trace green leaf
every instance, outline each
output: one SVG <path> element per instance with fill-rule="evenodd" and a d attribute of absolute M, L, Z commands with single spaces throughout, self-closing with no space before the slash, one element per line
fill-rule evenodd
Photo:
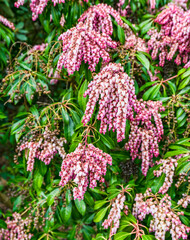
<path fill-rule="evenodd" d="M 78 102 L 80 107 L 83 111 L 84 113 L 86 106 L 87 100 L 87 96 L 85 99 L 84 94 L 87 89 L 87 80 L 85 80 L 81 86 L 78 93 Z"/>
<path fill-rule="evenodd" d="M 181 121 L 184 121 L 182 120 L 184 119 L 186 115 L 185 111 L 184 113 L 177 117 L 177 121 L 178 125 Z"/>
<path fill-rule="evenodd" d="M 130 235 L 131 235 L 131 233 L 121 232 L 117 233 L 114 235 L 114 240 L 123 240 Z"/>
<path fill-rule="evenodd" d="M 186 226 L 190 226 L 190 219 L 182 215 L 179 216 L 181 220 Z"/>
<path fill-rule="evenodd" d="M 82 216 L 84 216 L 86 211 L 86 205 L 84 201 L 82 200 L 79 201 L 77 198 L 75 201 L 74 199 L 75 205 L 76 207 L 79 212 Z"/>
<path fill-rule="evenodd" d="M 38 77 L 40 79 L 45 82 L 47 82 L 47 77 L 43 74 L 39 72 L 36 72 L 36 74 Z"/>
<path fill-rule="evenodd" d="M 179 118 L 182 114 L 184 111 L 181 107 L 179 108 L 178 109 L 176 115 L 177 118 Z"/>
<path fill-rule="evenodd" d="M 184 145 L 190 142 L 190 138 L 185 138 L 178 140 L 176 143 L 176 144 L 180 144 Z"/>
<path fill-rule="evenodd" d="M 145 101 L 149 99 L 150 95 L 154 95 L 153 94 L 156 89 L 157 92 L 158 86 L 161 86 L 159 85 L 155 85 L 153 86 L 149 89 L 143 94 L 143 100 L 145 100 Z"/>
<path fill-rule="evenodd" d="M 186 122 L 187 124 L 187 117 L 184 118 L 186 119 L 183 119 L 179 124 L 178 122 L 177 128 L 178 128 L 182 127 Z"/>
<path fill-rule="evenodd" d="M 24 124 L 26 120 L 25 119 L 21 119 L 23 120 L 20 120 L 13 124 L 11 128 L 11 134 L 15 134 L 15 133 L 18 129 L 19 128 L 24 125 Z"/>
<path fill-rule="evenodd" d="M 131 214 L 127 214 L 129 215 L 125 216 L 125 219 L 133 223 L 137 223 L 137 219 Z"/>
<path fill-rule="evenodd" d="M 150 235 L 143 235 L 142 238 L 142 240 L 152 240 L 156 239 L 154 236 Z"/>
<path fill-rule="evenodd" d="M 66 207 L 62 209 L 61 214 L 62 220 L 63 218 L 64 223 L 67 223 L 71 216 L 72 210 L 72 204 L 70 201 L 70 203 L 66 205 Z"/>
<path fill-rule="evenodd" d="M 64 238 L 65 239 L 67 239 L 67 234 L 69 233 L 65 232 L 53 232 L 52 231 L 53 235 Z M 56 239 L 58 239 L 57 237 Z"/>
<path fill-rule="evenodd" d="M 150 69 L 150 63 L 148 59 L 143 53 L 139 52 L 136 54 L 137 59 L 141 62 L 144 67 L 148 70 Z"/>
<path fill-rule="evenodd" d="M 94 210 L 96 210 L 100 208 L 108 202 L 109 201 L 104 200 L 100 200 L 95 202 Z"/>
<path fill-rule="evenodd" d="M 86 192 L 84 196 L 84 199 L 87 204 L 92 207 L 94 206 L 94 200 L 92 196 L 91 196 L 89 192 Z"/>
<path fill-rule="evenodd" d="M 40 174 L 43 176 L 46 174 L 47 170 L 47 165 L 43 162 L 40 160 L 38 161 L 37 161 Z"/>
<path fill-rule="evenodd" d="M 164 158 L 166 158 L 177 155 L 184 154 L 190 152 L 189 150 L 186 150 L 182 151 L 184 150 L 180 150 L 178 151 L 171 151 L 167 152 L 164 156 Z"/>
<path fill-rule="evenodd" d="M 97 213 L 94 218 L 94 222 L 100 222 L 104 217 L 109 207 L 108 205 L 106 208 L 104 208 L 97 212 Z"/>
<path fill-rule="evenodd" d="M 51 206 L 54 202 L 54 198 L 60 194 L 60 189 L 58 188 L 54 189 L 47 197 L 47 202 L 48 206 Z"/>
<path fill-rule="evenodd" d="M 176 87 L 174 83 L 170 81 L 167 81 L 167 82 L 169 86 L 172 91 L 172 92 L 175 96 L 176 91 Z"/>
<path fill-rule="evenodd" d="M 158 178 L 157 178 L 154 180 L 152 186 L 151 184 L 151 188 L 153 192 L 153 193 L 157 193 L 163 184 L 165 180 L 165 176 L 167 175 L 163 174 Z"/>
<path fill-rule="evenodd" d="M 71 201 L 71 193 L 70 189 L 67 189 L 66 194 L 65 192 L 66 204 L 69 204 Z"/>
<path fill-rule="evenodd" d="M 190 169 L 190 162 L 188 161 L 184 162 L 183 162 L 177 166 L 176 171 L 176 173 L 177 175 L 184 172 L 188 172 Z"/>
<path fill-rule="evenodd" d="M 70 240 L 74 240 L 75 238 L 76 231 L 77 225 L 74 225 L 70 231 L 68 236 L 67 239 Z"/>
<path fill-rule="evenodd" d="M 4 119 L 8 117 L 2 112 L 0 112 L 0 119 Z"/>
<path fill-rule="evenodd" d="M 159 81 L 155 81 L 151 82 L 148 82 L 144 84 L 144 85 L 140 87 L 140 91 L 142 91 L 146 88 L 158 82 Z"/>
<path fill-rule="evenodd" d="M 178 76 L 184 73 L 186 70 L 187 69 L 183 68 L 178 71 Z"/>
<path fill-rule="evenodd" d="M 178 88 L 178 90 L 184 89 L 189 83 L 190 81 L 190 76 L 186 78 L 180 83 L 180 84 Z"/>
<path fill-rule="evenodd" d="M 119 40 L 121 43 L 122 44 L 126 43 L 125 42 L 125 34 L 123 29 L 119 24 L 117 27 L 117 32 Z"/>
<path fill-rule="evenodd" d="M 0 221 L 0 228 L 6 229 L 7 228 L 7 224 L 5 222 L 5 220 L 4 222 L 1 218 Z"/>
<path fill-rule="evenodd" d="M 108 198 L 110 200 L 115 198 L 118 194 L 118 192 L 113 192 L 115 193 L 110 194 Z"/>
<path fill-rule="evenodd" d="M 144 21 L 139 24 L 140 29 L 141 29 L 147 25 L 147 24 L 153 20 L 150 19 L 148 19 Z"/>
<path fill-rule="evenodd" d="M 151 94 L 150 97 L 151 100 L 155 99 L 158 94 L 160 90 L 161 85 L 157 85 L 157 86 Z"/>
<path fill-rule="evenodd" d="M 43 177 L 40 173 L 38 169 L 37 168 L 34 174 L 33 186 L 36 191 L 37 191 L 38 193 L 41 188 L 43 181 Z"/>
<path fill-rule="evenodd" d="M 63 106 L 61 109 L 61 110 L 64 124 L 68 124 L 69 122 L 69 113 L 68 115 L 67 110 L 66 112 Z"/>
<path fill-rule="evenodd" d="M 95 189 L 90 189 L 91 191 L 99 194 L 106 195 L 107 195 L 107 193 L 102 191 L 97 188 L 93 188 Z"/>
<path fill-rule="evenodd" d="M 181 91 L 177 94 L 182 95 L 190 91 L 190 87 L 185 87 L 185 88 L 181 90 Z"/>
<path fill-rule="evenodd" d="M 190 68 L 189 68 L 182 74 L 181 78 L 183 79 L 189 76 L 190 76 Z"/>
<path fill-rule="evenodd" d="M 27 101 L 31 106 L 32 102 L 32 97 L 31 96 L 33 95 L 33 91 L 29 84 L 27 84 L 26 88 L 26 92 L 27 92 L 25 96 L 26 96 Z"/>
<path fill-rule="evenodd" d="M 101 135 L 98 131 L 98 133 L 100 136 L 101 141 L 110 149 L 114 149 L 115 145 L 115 144 L 111 138 L 107 135 L 105 137 L 102 133 Z"/>
<path fill-rule="evenodd" d="M 25 35 L 17 33 L 16 36 L 19 40 L 23 41 L 27 41 L 27 37 Z"/>
<path fill-rule="evenodd" d="M 60 25 L 59 16 L 59 12 L 54 8 L 56 7 L 52 6 L 51 11 L 53 21 L 56 26 L 59 26 Z"/>
<path fill-rule="evenodd" d="M 142 36 L 143 35 L 147 33 L 152 27 L 152 22 L 148 23 L 141 31 Z"/>
<path fill-rule="evenodd" d="M 15 201 L 14 199 L 13 210 L 14 211 L 18 211 L 19 208 L 22 202 L 22 198 L 21 195 L 17 197 Z"/>

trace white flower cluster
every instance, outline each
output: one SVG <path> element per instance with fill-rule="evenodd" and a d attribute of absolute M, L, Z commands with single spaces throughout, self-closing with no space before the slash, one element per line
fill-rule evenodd
<path fill-rule="evenodd" d="M 172 239 L 172 240 L 176 240 L 181 238 L 186 239 L 187 239 L 187 234 L 190 230 L 190 228 L 183 224 L 182 223 L 179 217 L 179 215 L 183 215 L 183 212 L 178 212 L 176 213 L 171 207 L 171 197 L 166 194 L 162 199 L 158 198 L 157 195 L 152 194 L 151 189 L 148 189 L 144 194 L 140 193 L 136 195 L 135 202 L 133 209 L 133 212 L 134 216 L 141 220 L 143 220 L 146 216 L 146 215 L 150 214 L 154 217 L 153 218 L 150 223 L 150 226 L 149 231 L 151 232 L 155 232 L 155 236 L 157 240 L 165 240 L 165 236 L 166 232 L 170 232 Z"/>

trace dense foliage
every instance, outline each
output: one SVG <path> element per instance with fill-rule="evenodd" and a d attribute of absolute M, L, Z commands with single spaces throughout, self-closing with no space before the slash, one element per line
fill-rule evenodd
<path fill-rule="evenodd" d="M 190 230 L 190 135 L 190 19 L 189 0 L 175 0 L 171 2 L 164 0 L 121 0 L 117 1 L 109 0 L 102 1 L 86 0 L 20 0 L 16 1 L 0 0 L 0 77 L 1 81 L 0 110 L 0 225 L 0 240 L 30 239 L 35 240 L 51 239 L 88 240 L 119 240 L 188 239 Z"/>

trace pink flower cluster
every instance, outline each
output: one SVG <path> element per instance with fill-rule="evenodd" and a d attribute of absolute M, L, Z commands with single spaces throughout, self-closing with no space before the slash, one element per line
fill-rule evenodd
<path fill-rule="evenodd" d="M 148 0 L 148 4 L 150 5 L 150 9 L 155 9 L 156 4 L 156 0 Z"/>
<path fill-rule="evenodd" d="M 146 101 L 148 102 L 142 101 L 136 101 L 136 104 L 134 105 L 134 109 L 136 113 L 136 116 L 131 115 L 131 130 L 128 143 L 127 142 L 125 146 L 126 150 L 130 150 L 130 153 L 133 161 L 136 157 L 142 159 L 142 173 L 146 176 L 149 166 L 153 166 L 152 160 L 153 156 L 158 157 L 159 153 L 158 143 L 161 139 L 164 132 L 163 129 L 163 125 L 161 120 L 161 116 L 159 112 L 164 110 L 161 102 L 157 101 Z M 152 119 L 154 119 L 155 124 L 152 123 Z"/>
<path fill-rule="evenodd" d="M 53 85 L 58 83 L 58 79 L 61 78 L 59 71 L 58 72 L 57 68 L 53 74 L 53 68 L 51 68 L 48 76 L 49 78 L 53 78 L 49 81 L 51 82 L 49 83 Z"/>
<path fill-rule="evenodd" d="M 124 49 L 129 50 L 127 49 L 132 49 L 132 51 L 139 51 L 148 52 L 148 48 L 147 47 L 144 39 L 138 37 L 138 35 L 135 35 L 128 25 L 125 22 L 122 27 L 123 27 L 125 35 L 125 40 L 126 38 L 125 44 L 121 47 Z"/>
<path fill-rule="evenodd" d="M 45 50 L 48 45 L 49 44 L 45 43 L 47 44 L 43 43 L 39 45 L 34 45 L 28 52 L 28 54 L 31 54 L 37 51 L 40 51 L 41 52 Z"/>
<path fill-rule="evenodd" d="M 86 107 L 85 114 L 82 121 L 84 125 L 87 124 L 92 116 L 95 106 L 101 95 L 101 99 L 99 102 L 99 111 L 97 119 L 101 120 L 100 133 L 106 134 L 107 129 L 107 125 L 109 130 L 113 129 L 113 131 L 117 130 L 117 142 L 122 141 L 125 137 L 126 119 L 131 115 L 133 106 L 135 102 L 136 98 L 134 84 L 133 80 L 125 73 L 123 67 L 119 64 L 114 63 L 110 63 L 102 69 L 100 73 L 95 76 L 93 80 L 89 83 L 88 88 L 84 95 L 85 98 L 89 94 L 89 99 Z"/>
<path fill-rule="evenodd" d="M 156 29 L 148 31 L 151 38 L 148 43 L 149 50 L 152 50 L 152 59 L 156 59 L 158 52 L 159 54 L 159 65 L 164 66 L 166 58 L 170 62 L 176 53 L 178 54 L 175 59 L 175 63 L 179 66 L 182 62 L 186 65 L 183 67 L 188 68 L 190 65 L 190 61 L 188 62 L 189 58 L 190 48 L 190 10 L 186 11 L 172 3 L 159 14 L 155 20 L 155 22 L 161 24 L 161 29 L 159 33 Z"/>
<path fill-rule="evenodd" d="M 121 16 L 126 16 L 128 12 L 130 9 L 130 4 L 129 6 L 130 0 L 129 1 L 128 5 L 123 9 L 122 8 L 125 3 L 125 0 L 119 0 L 118 4 L 117 2 L 117 8 L 118 6 L 117 10 Z"/>
<path fill-rule="evenodd" d="M 162 174 L 164 173 L 166 175 L 165 180 L 163 186 L 159 189 L 159 193 L 163 193 L 162 194 L 166 193 L 171 186 L 173 182 L 175 168 L 177 167 L 178 163 L 177 164 L 177 159 L 172 158 L 169 158 L 165 159 L 161 159 L 155 163 L 161 165 L 159 170 L 155 170 L 154 173 L 154 175 L 158 177 Z"/>
<path fill-rule="evenodd" d="M 141 220 L 143 220 L 146 216 L 146 215 L 150 214 L 154 217 L 153 218 L 150 223 L 150 226 L 149 231 L 151 232 L 155 232 L 155 235 L 156 239 L 161 240 L 165 240 L 165 236 L 166 232 L 170 232 L 172 239 L 172 240 L 181 239 L 179 238 L 187 239 L 187 234 L 190 230 L 190 228 L 183 224 L 182 223 L 179 217 L 179 215 L 183 215 L 183 212 L 179 212 L 175 213 L 175 212 L 171 207 L 171 198 L 167 194 L 160 200 L 158 199 L 156 195 L 152 194 L 151 189 L 148 189 L 144 194 L 140 193 L 136 195 L 135 199 L 135 203 L 133 207 L 133 212 L 134 216 Z"/>
<path fill-rule="evenodd" d="M 57 67 L 58 69 L 62 69 L 63 65 L 67 70 L 69 75 L 74 73 L 74 71 L 78 71 L 83 60 L 86 64 L 88 61 L 89 69 L 93 72 L 97 63 L 99 62 L 100 58 L 102 58 L 104 63 L 109 62 L 110 58 L 107 51 L 107 47 L 114 48 L 117 46 L 116 42 L 112 41 L 111 37 L 105 34 L 100 34 L 93 30 L 88 29 L 86 25 L 81 22 L 77 26 L 68 30 L 64 33 L 60 35 L 59 40 L 63 40 L 63 51 L 59 59 Z"/>
<path fill-rule="evenodd" d="M 156 69 L 155 68 L 154 73 L 153 75 L 152 72 L 148 70 L 147 71 L 147 72 L 149 75 L 151 81 L 155 81 L 159 80 L 159 77 L 156 75 L 161 72 L 160 71 Z"/>
<path fill-rule="evenodd" d="M 187 208 L 187 207 L 190 203 L 190 195 L 184 194 L 182 194 L 183 196 L 178 202 L 177 204 L 180 205 L 182 205 L 182 207 Z"/>
<path fill-rule="evenodd" d="M 109 35 L 111 35 L 113 31 L 112 21 L 110 15 L 112 15 L 118 23 L 119 25 L 123 24 L 118 12 L 111 7 L 106 4 L 99 4 L 89 8 L 87 11 L 82 14 L 78 21 L 79 21 L 78 25 L 68 30 L 64 33 L 60 35 L 59 40 L 63 41 L 63 51 L 59 59 L 57 67 L 58 69 L 62 69 L 63 65 L 67 70 L 69 75 L 74 73 L 74 71 L 78 71 L 83 60 L 86 64 L 88 61 L 89 69 L 94 72 L 96 65 L 102 57 L 104 64 L 110 61 L 108 50 L 110 48 L 116 48 L 117 43 L 113 41 Z"/>
<path fill-rule="evenodd" d="M 142 171 L 144 175 L 146 175 L 149 167 L 153 165 L 152 160 L 153 156 L 157 157 L 159 153 L 158 143 L 161 139 L 163 134 L 163 125 L 161 120 L 161 116 L 159 112 L 164 110 L 160 101 L 149 101 L 145 102 L 141 100 L 140 101 L 136 100 L 134 83 L 124 71 L 120 64 L 110 63 L 102 69 L 100 73 L 95 76 L 93 80 L 89 83 L 88 88 L 83 97 L 89 96 L 89 98 L 82 121 L 84 125 L 88 123 L 94 111 L 95 106 L 101 96 L 99 103 L 99 111 L 97 117 L 97 119 L 101 120 L 100 133 L 105 134 L 107 130 L 113 129 L 113 131 L 117 130 L 117 142 L 122 141 L 125 137 L 126 120 L 129 119 L 131 122 L 131 132 L 129 136 L 129 141 L 126 145 L 126 150 L 130 150 L 133 161 L 136 157 L 142 159 Z M 135 110 L 136 114 L 134 117 L 133 109 Z M 151 123 L 154 118 L 155 124 Z"/>
<path fill-rule="evenodd" d="M 137 36 L 133 33 L 131 35 L 127 37 L 127 40 L 123 46 L 124 49 L 128 49 L 132 48 L 135 51 L 139 51 L 148 52 L 148 50 L 146 46 L 145 41 Z"/>
<path fill-rule="evenodd" d="M 32 221 L 30 218 L 22 219 L 20 214 L 16 212 L 14 212 L 12 216 L 13 216 L 14 219 L 12 220 L 11 221 L 9 216 L 6 221 L 5 221 L 7 225 L 7 229 L 0 229 L 0 240 L 14 240 L 19 239 L 24 240 L 28 240 L 32 238 L 32 234 L 30 233 L 28 228 L 29 228 Z"/>
<path fill-rule="evenodd" d="M 78 22 L 82 22 L 86 24 L 88 29 L 91 30 L 93 30 L 100 33 L 104 33 L 108 35 L 112 35 L 113 31 L 113 27 L 112 22 L 110 15 L 115 18 L 115 19 L 120 26 L 122 26 L 123 22 L 120 17 L 119 13 L 110 6 L 102 3 L 102 4 L 95 5 L 90 7 L 89 9 L 82 14 L 78 21 Z"/>
<path fill-rule="evenodd" d="M 179 5 L 178 6 L 183 8 L 183 9 L 187 10 L 187 6 L 188 0 L 174 0 L 172 1 L 175 5 Z"/>
<path fill-rule="evenodd" d="M 92 144 L 86 145 L 80 143 L 75 151 L 67 155 L 62 164 L 60 174 L 61 178 L 60 185 L 65 186 L 72 179 L 77 185 L 77 187 L 74 187 L 73 192 L 74 199 L 79 199 L 79 200 L 83 199 L 83 198 L 88 186 L 92 188 L 96 187 L 98 181 L 105 182 L 103 177 L 106 173 L 107 164 L 112 165 L 112 160 L 111 156 L 105 153 L 101 149 L 95 148 Z"/>
<path fill-rule="evenodd" d="M 121 217 L 121 212 L 123 208 L 125 208 L 125 210 L 126 212 L 128 208 L 127 205 L 124 207 L 124 203 L 126 199 L 124 192 L 120 192 L 114 200 L 112 204 L 112 207 L 107 219 L 102 223 L 102 225 L 104 228 L 105 229 L 109 229 L 107 228 L 112 226 L 112 228 L 110 230 L 110 234 L 111 236 L 115 234 L 116 233 L 118 228 L 119 228 L 119 221 Z"/>
<path fill-rule="evenodd" d="M 14 24 L 7 19 L 1 15 L 0 16 L 0 22 L 4 24 L 6 26 L 13 30 L 15 29 L 15 28 Z"/>
<path fill-rule="evenodd" d="M 27 170 L 27 171 L 31 171 L 33 170 L 35 158 L 37 158 L 42 161 L 46 164 L 50 164 L 50 163 L 53 158 L 55 154 L 59 152 L 59 155 L 64 159 L 66 155 L 65 151 L 63 147 L 63 143 L 67 141 L 63 138 L 58 139 L 55 134 L 55 132 L 52 132 L 47 129 L 46 129 L 43 134 L 38 137 L 34 135 L 32 137 L 29 141 L 24 139 L 18 147 L 17 150 L 21 152 L 22 151 L 26 149 L 28 150 Z"/>
<path fill-rule="evenodd" d="M 65 23 L 65 18 L 63 13 L 60 20 L 60 24 L 63 28 Z"/>
<path fill-rule="evenodd" d="M 50 0 L 31 0 L 30 4 L 30 8 L 32 12 L 32 20 L 35 21 L 38 17 L 41 13 L 42 14 L 45 8 Z M 15 5 L 15 7 L 19 8 L 20 6 L 24 5 L 24 0 L 17 0 L 14 5 Z M 65 3 L 65 0 L 52 0 L 52 2 L 54 3 L 54 7 L 57 3 Z"/>
<path fill-rule="evenodd" d="M 119 0 L 118 4 L 117 2 L 118 12 L 119 12 L 121 16 L 126 16 L 129 11 L 131 8 L 130 4 L 130 0 L 128 2 L 128 4 L 123 10 L 122 7 L 125 3 L 125 0 Z M 156 0 L 147 0 L 147 4 L 150 6 L 150 10 L 155 9 L 156 5 Z M 180 0 L 175 0 L 178 1 L 182 1 Z"/>

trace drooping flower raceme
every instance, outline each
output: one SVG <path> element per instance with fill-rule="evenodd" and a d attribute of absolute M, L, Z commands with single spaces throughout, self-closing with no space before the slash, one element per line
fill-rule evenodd
<path fill-rule="evenodd" d="M 147 72 L 149 75 L 150 79 L 152 82 L 155 81 L 159 80 L 159 77 L 156 75 L 160 73 L 160 71 L 156 69 L 154 71 L 154 75 L 151 71 L 147 70 Z"/>
<path fill-rule="evenodd" d="M 89 94 L 89 99 L 86 107 L 85 114 L 82 121 L 84 124 L 88 123 L 93 114 L 94 108 L 100 97 L 99 106 L 99 111 L 97 119 L 101 120 L 100 132 L 105 134 L 107 130 L 107 125 L 109 130 L 113 129 L 113 131 L 117 130 L 117 142 L 121 141 L 125 138 L 125 134 L 126 120 L 132 113 L 132 109 L 136 98 L 134 84 L 133 80 L 125 73 L 123 67 L 119 64 L 114 63 L 110 63 L 102 69 L 100 73 L 95 76 L 93 80 L 89 83 L 88 88 L 84 95 L 85 98 Z"/>
<path fill-rule="evenodd" d="M 65 18 L 63 13 L 60 20 L 60 24 L 63 28 L 65 23 Z"/>
<path fill-rule="evenodd" d="M 150 9 L 155 9 L 156 4 L 156 0 L 148 0 L 148 4 L 150 5 Z"/>
<path fill-rule="evenodd" d="M 186 10 L 187 10 L 187 6 L 188 0 L 173 0 L 172 2 L 176 5 L 181 7 Z"/>
<path fill-rule="evenodd" d="M 74 71 L 78 71 L 83 60 L 86 64 L 88 61 L 89 69 L 93 72 L 97 63 L 99 62 L 100 58 L 102 58 L 104 63 L 109 62 L 110 60 L 109 54 L 107 51 L 107 47 L 114 48 L 118 45 L 106 34 L 100 34 L 93 30 L 88 29 L 86 25 L 81 22 L 76 26 L 68 30 L 64 33 L 60 35 L 59 40 L 63 41 L 63 51 L 59 59 L 57 67 L 58 69 L 62 69 L 63 65 L 67 70 L 69 75 L 74 73 Z"/>
<path fill-rule="evenodd" d="M 74 199 L 79 199 L 79 200 L 83 199 L 83 198 L 88 186 L 92 188 L 96 187 L 98 181 L 104 182 L 103 176 L 106 174 L 107 164 L 112 165 L 112 159 L 110 155 L 95 147 L 91 144 L 87 145 L 88 144 L 82 144 L 80 143 L 76 150 L 66 156 L 62 163 L 60 175 L 61 177 L 60 186 L 64 186 L 71 180 L 78 185 L 73 189 L 73 193 Z"/>
<path fill-rule="evenodd" d="M 129 5 L 130 1 L 130 0 L 129 1 L 127 6 L 123 9 L 122 8 L 125 3 L 125 0 L 119 0 L 119 2 L 117 4 L 117 10 L 121 16 L 126 16 L 128 12 L 130 9 L 130 3 Z"/>
<path fill-rule="evenodd" d="M 125 22 L 122 26 L 122 28 L 124 31 L 126 41 L 125 42 L 123 45 L 117 45 L 119 46 L 115 49 L 111 51 L 114 52 L 118 52 L 120 59 L 121 57 L 124 62 L 122 63 L 125 64 L 125 58 L 128 54 L 129 56 L 128 62 L 130 58 L 134 58 L 134 53 L 138 51 L 148 52 L 147 44 L 144 42 L 146 41 L 137 36 L 139 35 L 133 33 L 133 32 L 130 28 Z"/>
<path fill-rule="evenodd" d="M 182 207 L 187 208 L 187 207 L 190 203 L 190 195 L 184 194 L 182 194 L 183 196 L 178 202 L 177 204 L 180 205 L 182 205 Z"/>
<path fill-rule="evenodd" d="M 146 101 L 148 102 L 140 101 L 136 101 L 134 107 L 136 114 L 136 116 L 131 115 L 130 119 L 131 121 L 131 131 L 129 135 L 129 140 L 125 146 L 126 150 L 130 150 L 130 154 L 133 160 L 138 157 L 138 158 L 142 159 L 142 173 L 146 176 L 149 166 L 153 166 L 152 160 L 153 156 L 157 157 L 159 154 L 158 142 L 161 140 L 163 133 L 163 125 L 161 120 L 161 116 L 159 112 L 164 110 L 161 102 L 157 101 Z M 155 123 L 154 125 L 152 122 L 153 118 Z"/>
<path fill-rule="evenodd" d="M 66 155 L 65 151 L 63 147 L 63 143 L 66 142 L 64 138 L 59 139 L 55 136 L 59 133 L 56 131 L 52 132 L 47 129 L 46 129 L 42 135 L 38 136 L 34 134 L 31 139 L 27 140 L 24 139 L 21 143 L 17 148 L 17 151 L 21 152 L 22 151 L 26 149 L 28 150 L 27 171 L 31 171 L 33 170 L 35 158 L 37 158 L 42 161 L 47 165 L 50 164 L 51 161 L 57 152 L 58 154 L 64 159 Z"/>
<path fill-rule="evenodd" d="M 128 36 L 126 41 L 124 45 L 123 46 L 124 49 L 128 49 L 132 48 L 135 51 L 139 51 L 148 52 L 148 49 L 146 45 L 144 40 L 140 38 L 133 33 L 132 34 Z"/>
<path fill-rule="evenodd" d="M 106 33 L 104 34 L 112 35 L 113 31 L 113 27 L 110 15 L 114 18 L 120 26 L 122 26 L 123 22 L 120 17 L 119 13 L 110 6 L 102 3 L 103 4 L 100 4 L 92 6 L 86 11 L 82 14 L 78 21 L 79 22 L 83 22 L 87 25 L 89 30 L 93 30 L 96 31 L 100 33 Z"/>
<path fill-rule="evenodd" d="M 49 1 L 51 1 L 51 0 L 31 0 L 30 4 L 30 8 L 32 12 L 32 20 L 35 21 L 38 17 L 41 13 L 42 14 Z M 18 8 L 23 5 L 24 5 L 24 0 L 17 0 L 14 5 L 16 5 L 14 6 Z M 54 3 L 54 6 L 59 3 L 65 3 L 65 0 L 52 0 L 53 3 Z"/>
<path fill-rule="evenodd" d="M 112 226 L 113 223 L 113 227 L 111 229 L 111 236 L 115 234 L 116 233 L 118 228 L 119 228 L 119 221 L 121 217 L 121 210 L 124 208 L 125 196 L 124 194 L 118 194 L 118 195 L 112 205 L 112 207 L 107 219 L 102 223 L 102 226 L 106 229 L 111 226 Z"/>
<path fill-rule="evenodd" d="M 111 199 L 111 204 L 112 203 L 110 212 L 107 218 L 102 224 L 102 227 L 103 225 L 104 229 L 108 229 L 108 227 L 112 227 L 110 229 L 110 236 L 112 236 L 116 233 L 120 223 L 119 221 L 121 217 L 121 211 L 124 210 L 124 212 L 127 216 L 128 212 L 128 206 L 126 205 L 124 205 L 125 199 L 126 201 L 125 193 L 125 189 L 122 190 L 117 196 L 117 197 L 112 200 Z"/>
<path fill-rule="evenodd" d="M 1 15 L 0 16 L 0 22 L 6 26 L 13 30 L 15 29 L 14 24 L 7 19 Z"/>
<path fill-rule="evenodd" d="M 133 205 L 133 212 L 134 216 L 141 220 L 143 220 L 146 216 L 146 215 L 150 214 L 154 217 L 153 218 L 150 223 L 150 226 L 149 231 L 151 232 L 155 232 L 155 235 L 156 239 L 161 240 L 165 240 L 165 236 L 166 232 L 170 232 L 172 239 L 172 240 L 181 239 L 179 238 L 187 239 L 187 234 L 190 230 L 190 228 L 183 224 L 182 223 L 179 217 L 179 215 L 183 215 L 183 212 L 178 212 L 176 213 L 171 207 L 171 197 L 166 194 L 160 201 L 153 193 L 152 195 L 151 189 L 148 189 L 144 194 L 140 193 L 136 195 L 134 207 Z"/>
<path fill-rule="evenodd" d="M 158 192 L 163 194 L 166 193 L 171 186 L 173 182 L 174 173 L 176 166 L 177 168 L 178 162 L 177 164 L 177 159 L 173 158 L 169 158 L 165 159 L 161 159 L 155 163 L 157 164 L 161 164 L 160 169 L 154 171 L 154 175 L 158 177 L 162 174 L 164 173 L 166 175 L 165 180 L 163 185 L 159 190 Z"/>
<path fill-rule="evenodd" d="M 187 68 L 190 66 L 190 62 L 188 62 L 189 58 L 190 48 L 190 10 L 186 11 L 174 4 L 170 3 L 167 8 L 160 13 L 155 20 L 155 22 L 161 24 L 161 29 L 159 33 L 156 29 L 148 31 L 151 38 L 148 42 L 149 50 L 152 50 L 152 59 L 156 59 L 158 52 L 159 54 L 159 65 L 163 67 L 165 63 L 165 59 L 171 61 L 176 53 L 178 53 L 175 60 L 176 64 L 180 65 L 182 61 L 186 65 L 183 67 Z"/>
<path fill-rule="evenodd" d="M 53 72 L 53 68 L 51 68 L 49 73 L 48 76 L 49 78 L 53 78 L 49 81 L 51 82 L 49 83 L 53 85 L 58 83 L 58 79 L 62 78 L 61 77 L 59 72 L 56 68 L 55 72 Z"/>
<path fill-rule="evenodd" d="M 48 45 L 47 43 L 45 44 L 46 43 L 41 43 L 43 44 L 35 45 L 28 51 L 28 54 L 31 54 L 37 51 L 40 51 L 41 52 L 45 50 Z"/>
<path fill-rule="evenodd" d="M 15 212 L 14 212 L 12 216 L 13 216 L 13 221 L 12 219 L 11 221 L 9 216 L 6 221 L 5 221 L 7 225 L 7 229 L 0 229 L 0 240 L 6 240 L 15 239 L 13 240 L 20 239 L 27 240 L 31 239 L 33 234 L 32 235 L 29 231 L 32 220 L 29 218 L 22 219 L 21 215 L 19 213 Z"/>

